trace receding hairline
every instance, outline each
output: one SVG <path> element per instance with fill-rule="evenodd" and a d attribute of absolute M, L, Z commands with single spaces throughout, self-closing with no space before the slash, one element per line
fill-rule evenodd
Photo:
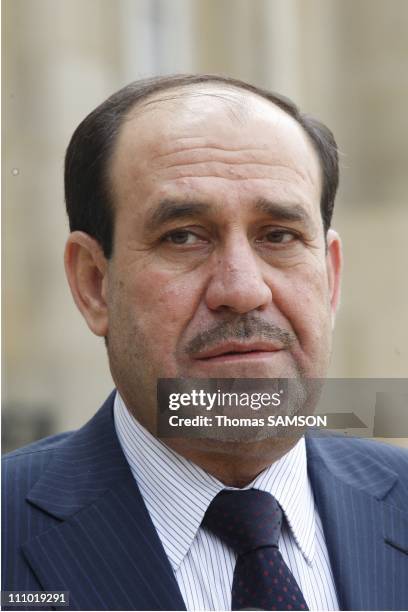
<path fill-rule="evenodd" d="M 178 101 L 189 98 L 199 98 L 205 96 L 214 97 L 227 104 L 232 103 L 235 109 L 239 108 L 240 114 L 239 118 L 228 105 L 227 110 L 231 116 L 232 123 L 236 122 L 241 125 L 251 120 L 251 101 L 259 102 L 265 110 L 271 107 L 272 111 L 289 123 L 303 139 L 312 152 L 318 167 L 319 181 L 322 188 L 323 174 L 322 163 L 315 145 L 307 131 L 297 118 L 277 103 L 256 92 L 234 84 L 220 82 L 215 80 L 202 83 L 188 83 L 169 87 L 165 89 L 153 92 L 141 100 L 136 101 L 128 111 L 123 119 L 118 133 L 106 168 L 110 185 L 113 202 L 115 201 L 114 186 L 115 180 L 113 174 L 116 156 L 119 152 L 121 140 L 128 123 L 142 119 L 149 108 L 153 111 L 162 109 L 166 102 Z M 232 93 L 232 96 L 221 96 L 218 92 Z M 169 106 L 169 112 L 174 112 L 174 106 Z M 152 125 L 152 134 L 157 131 L 154 125 Z M 262 119 L 267 119 L 266 112 Z"/>
<path fill-rule="evenodd" d="M 241 87 L 237 84 L 213 80 L 215 81 L 208 81 L 195 83 L 171 84 L 167 87 L 158 91 L 152 92 L 141 100 L 136 101 L 128 111 L 123 121 L 121 128 L 129 120 L 139 117 L 145 112 L 152 108 L 157 107 L 168 102 L 184 100 L 190 98 L 211 97 L 234 106 L 230 110 L 237 109 L 241 111 L 239 118 L 233 114 L 234 119 L 245 119 L 250 107 L 252 99 L 262 104 L 265 108 L 270 107 L 282 115 L 287 117 L 308 137 L 307 132 L 295 117 L 276 102 L 267 98 L 259 93 L 255 91 Z"/>
<path fill-rule="evenodd" d="M 254 104 L 258 104 L 266 112 L 259 115 L 263 120 L 268 120 L 268 110 L 271 109 L 272 113 L 270 118 L 272 123 L 274 119 L 280 118 L 296 131 L 316 157 L 316 161 L 319 167 L 320 180 L 322 181 L 322 164 L 315 144 L 305 128 L 298 119 L 287 110 L 281 107 L 278 102 L 273 101 L 254 91 L 239 87 L 239 85 L 221 82 L 215 80 L 202 83 L 191 83 L 172 85 L 165 89 L 153 92 L 141 100 L 136 101 L 124 116 L 117 134 L 106 169 L 111 187 L 113 187 L 113 177 L 112 172 L 115 162 L 115 157 L 119 154 L 120 146 L 127 125 L 134 121 L 143 120 L 150 110 L 160 112 L 164 109 L 171 115 L 175 110 L 175 106 L 170 104 L 193 98 L 201 98 L 206 96 L 217 99 L 223 104 L 217 112 L 225 111 L 233 124 L 237 124 L 240 129 L 257 116 L 251 112 Z M 158 130 L 153 122 L 150 134 L 151 138 Z M 170 105 L 166 107 L 168 101 Z"/>
<path fill-rule="evenodd" d="M 113 249 L 114 207 L 115 197 L 110 188 L 109 168 L 114 154 L 117 150 L 118 138 L 129 113 L 133 116 L 137 108 L 146 108 L 144 104 L 154 100 L 176 98 L 180 101 L 182 96 L 211 91 L 211 95 L 223 96 L 235 101 L 240 100 L 242 110 L 246 101 L 260 98 L 276 107 L 293 119 L 310 139 L 319 157 L 320 167 L 323 172 L 323 189 L 321 199 L 321 212 L 326 232 L 330 226 L 339 178 L 338 155 L 337 145 L 332 132 L 324 123 L 304 112 L 290 99 L 281 94 L 221 74 L 174 74 L 141 79 L 130 83 L 111 95 L 81 121 L 71 137 L 65 157 L 64 182 L 66 207 L 71 231 L 79 230 L 87 232 L 101 244 L 105 255 L 110 258 Z M 245 96 L 244 92 L 255 94 L 256 98 Z"/>

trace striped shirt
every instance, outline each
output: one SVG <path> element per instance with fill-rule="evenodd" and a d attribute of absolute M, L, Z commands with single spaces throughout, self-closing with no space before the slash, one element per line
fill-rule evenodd
<path fill-rule="evenodd" d="M 236 554 L 218 538 L 200 525 L 208 507 L 215 496 L 226 487 L 219 481 L 192 462 L 179 455 L 153 436 L 131 415 L 117 392 L 114 407 L 114 420 L 119 441 L 171 565 L 185 603 L 187 610 L 231 610 L 231 591 Z M 282 507 L 285 518 L 279 543 L 281 553 L 301 589 L 310 610 L 339 610 L 338 602 L 322 526 L 307 474 L 307 460 L 304 437 L 289 452 L 258 475 L 246 488 L 254 488 L 271 493 Z"/>

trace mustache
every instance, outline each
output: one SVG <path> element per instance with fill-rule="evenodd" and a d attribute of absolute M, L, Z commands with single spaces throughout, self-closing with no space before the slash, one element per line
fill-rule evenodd
<path fill-rule="evenodd" d="M 267 340 L 277 341 L 282 344 L 285 349 L 289 348 L 296 342 L 296 337 L 294 333 L 277 325 L 258 318 L 250 317 L 246 317 L 233 321 L 222 321 L 213 327 L 198 334 L 187 344 L 186 351 L 189 355 L 197 353 L 212 348 L 212 346 L 222 341 L 226 341 L 246 339 Z"/>

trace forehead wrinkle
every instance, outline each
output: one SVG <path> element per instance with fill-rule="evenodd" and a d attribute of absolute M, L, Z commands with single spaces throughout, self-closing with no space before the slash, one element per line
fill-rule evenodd
<path fill-rule="evenodd" d="M 231 181 L 243 181 L 268 180 L 274 183 L 282 183 L 297 189 L 301 187 L 309 189 L 314 187 L 313 181 L 309 179 L 309 174 L 304 174 L 299 170 L 289 165 L 252 162 L 227 162 L 211 159 L 213 160 L 200 161 L 169 165 L 162 167 L 158 167 L 155 171 L 158 175 L 162 175 L 167 180 L 198 179 L 208 178 Z M 293 175 L 297 176 L 297 182 L 293 183 Z M 280 171 L 280 175 L 276 175 L 276 170 Z"/>
<path fill-rule="evenodd" d="M 159 97 L 157 93 L 146 100 L 136 104 L 130 111 L 126 117 L 126 122 L 141 118 L 144 110 L 160 111 L 163 102 L 180 101 L 203 97 L 208 97 L 217 99 L 227 103 L 227 108 L 233 119 L 242 124 L 244 118 L 250 120 L 253 114 L 254 119 L 259 117 L 265 121 L 265 108 L 269 108 L 271 112 L 269 119 L 279 131 L 280 124 L 288 121 L 292 124 L 310 148 L 315 152 L 313 145 L 300 125 L 287 113 L 277 105 L 251 92 L 242 91 L 235 87 L 219 87 L 215 84 L 214 88 L 220 91 L 205 91 L 201 89 L 197 91 L 195 86 L 186 86 L 176 90 L 173 94 L 163 95 Z M 162 139 L 159 143 L 155 142 L 154 146 L 158 148 L 166 147 L 169 143 L 171 148 L 171 140 L 175 135 L 169 134 L 168 140 Z M 196 139 L 202 142 L 205 137 L 199 136 L 184 136 L 175 139 L 175 142 Z M 246 150 L 262 151 L 263 148 L 268 153 L 269 147 L 266 141 L 263 147 L 254 147 L 246 146 Z M 229 150 L 214 142 L 211 147 L 218 150 Z M 174 122 L 171 116 L 168 123 L 169 127 L 177 123 L 178 113 Z M 190 110 L 196 119 L 197 114 L 185 104 L 185 110 Z M 241 151 L 242 147 L 230 148 L 230 150 Z M 197 116 L 204 121 L 206 113 Z M 241 112 L 236 114 L 233 107 Z M 123 133 L 124 124 L 119 132 Z M 170 150 L 169 154 L 174 153 Z"/>
<path fill-rule="evenodd" d="M 152 153 L 152 161 L 156 169 L 162 167 L 166 169 L 191 166 L 199 164 L 209 164 L 214 163 L 235 166 L 243 165 L 262 166 L 266 166 L 270 165 L 269 155 L 266 147 L 262 148 L 258 147 L 242 146 L 229 147 L 210 143 L 206 143 L 199 146 L 189 146 L 187 142 L 182 146 L 175 142 L 173 143 L 163 143 L 159 150 Z M 182 138 L 177 140 L 185 140 Z"/>
<path fill-rule="evenodd" d="M 238 147 L 234 148 L 208 145 L 190 148 L 188 145 L 168 151 L 171 146 L 165 146 L 164 152 L 159 151 L 152 156 L 151 161 L 158 171 L 179 170 L 180 177 L 194 177 L 194 166 L 198 170 L 197 176 L 204 177 L 199 171 L 201 164 L 205 172 L 205 176 L 211 176 L 211 172 L 207 174 L 209 167 L 214 166 L 215 176 L 223 176 L 222 172 L 216 170 L 221 168 L 236 167 L 233 176 L 225 176 L 225 178 L 238 179 L 249 178 L 261 178 L 254 175 L 245 177 L 245 171 L 249 168 L 254 169 L 269 168 L 273 171 L 279 169 L 295 174 L 305 183 L 314 184 L 312 172 L 308 168 L 300 167 L 292 163 L 290 159 L 285 163 L 276 163 L 267 145 L 263 148 L 257 147 Z M 244 174 L 240 173 L 239 168 L 241 166 Z M 266 171 L 264 178 L 269 178 Z M 192 169 L 190 174 L 188 168 Z M 185 167 L 186 171 L 182 172 Z"/>
<path fill-rule="evenodd" d="M 159 178 L 163 168 L 156 166 L 158 159 L 167 157 L 178 154 L 183 157 L 183 150 L 186 150 L 186 157 L 190 149 L 189 143 L 196 145 L 198 142 L 201 146 L 195 148 L 203 153 L 208 149 L 206 132 L 201 132 L 205 135 L 200 135 L 201 127 L 196 136 L 189 136 L 188 133 L 173 139 L 173 134 L 169 132 L 168 137 L 162 138 L 158 138 L 158 131 L 157 126 L 150 127 L 146 132 L 146 123 L 141 126 L 144 131 L 140 138 L 135 138 L 135 133 L 136 127 L 130 132 L 121 129 L 117 145 L 114 152 L 112 163 L 110 170 L 112 171 L 114 167 L 118 168 L 117 163 L 115 161 L 127 168 L 128 176 L 131 175 L 140 182 L 146 175 L 152 173 L 148 170 L 154 170 L 155 180 Z M 237 96 L 235 90 L 230 93 L 222 89 L 221 94 L 217 92 L 211 92 L 193 91 L 189 90 L 185 96 L 183 92 L 178 92 L 174 95 L 163 97 L 159 99 L 155 98 L 146 101 L 145 105 L 149 104 L 151 109 L 157 110 L 161 105 L 154 103 L 167 100 L 177 102 L 175 101 L 185 99 L 188 97 L 197 99 L 202 96 L 213 97 L 220 99 L 224 102 L 232 103 L 239 108 L 242 109 L 247 105 L 256 109 L 254 103 L 256 96 L 252 95 Z M 292 165 L 289 158 L 286 163 L 279 165 L 289 171 L 296 173 L 300 179 L 313 187 L 315 184 L 321 191 L 321 169 L 319 161 L 317 159 L 317 177 L 314 168 L 307 164 L 303 165 L 298 163 Z M 271 116 L 272 122 L 278 129 L 286 116 L 296 127 L 298 132 L 302 139 L 312 151 L 314 156 L 316 155 L 312 145 L 307 138 L 302 129 L 294 120 L 277 106 L 261 99 L 261 105 L 266 104 L 278 112 Z M 271 169 L 278 168 L 278 164 L 274 164 L 274 155 L 278 155 L 280 148 L 277 148 L 277 142 L 269 144 L 265 141 L 258 143 L 258 146 L 251 146 L 245 147 L 247 153 L 257 156 L 257 152 L 270 156 L 271 164 Z M 219 175 L 219 179 L 241 180 L 244 178 L 255 180 L 262 180 L 270 178 L 286 183 L 289 180 L 287 176 L 275 177 L 264 176 L 267 173 L 261 172 L 263 164 L 255 163 L 251 168 L 259 167 L 260 172 L 251 172 L 245 177 L 237 176 L 231 173 L 231 176 Z M 217 151 L 222 155 L 223 151 L 235 151 L 237 155 L 242 152 L 242 146 L 234 146 L 234 141 L 232 141 L 232 147 L 226 147 L 222 146 L 223 140 L 218 138 L 213 135 L 211 139 L 211 144 L 213 153 Z M 194 169 L 192 165 L 189 172 L 187 167 L 184 173 L 180 172 L 180 176 L 175 178 L 185 179 L 195 178 Z M 198 178 L 218 178 L 211 175 L 207 168 L 207 172 L 203 172 Z M 166 127 L 166 117 L 160 119 L 164 122 L 162 127 Z M 143 148 L 136 151 L 134 147 L 136 144 Z M 208 167 L 208 162 L 216 162 L 213 158 L 205 162 Z M 121 142 L 126 143 L 126 148 L 122 149 Z M 265 119 L 264 113 L 261 113 L 261 120 Z M 179 115 L 174 115 L 177 122 Z M 155 135 L 154 141 L 152 138 L 153 131 Z M 235 167 L 239 168 L 239 161 Z M 205 124 L 205 115 L 202 119 Z M 263 170 L 269 165 L 265 164 Z M 171 126 L 171 115 L 169 125 Z M 135 106 L 133 110 L 138 110 Z M 115 179 L 112 183 L 116 183 Z M 316 184 L 316 177 L 318 181 Z M 156 164 L 154 158 L 156 158 Z"/>
<path fill-rule="evenodd" d="M 191 146 L 187 144 L 178 148 L 160 153 L 158 156 L 162 157 L 174 155 L 180 153 L 194 151 L 204 151 L 208 149 L 211 150 L 223 152 L 229 152 L 234 153 L 243 151 L 242 146 L 232 147 L 234 146 L 224 146 L 209 140 L 207 143 L 200 146 Z M 182 137 L 174 139 L 174 142 L 162 143 L 163 149 L 175 147 L 178 142 L 182 142 L 189 139 L 194 139 L 202 141 L 205 139 L 198 136 L 196 137 Z M 266 143 L 263 147 L 255 146 L 245 146 L 245 151 L 254 152 L 268 152 L 268 146 Z"/>

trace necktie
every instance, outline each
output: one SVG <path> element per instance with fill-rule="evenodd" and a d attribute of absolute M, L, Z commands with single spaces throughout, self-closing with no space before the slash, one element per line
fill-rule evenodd
<path fill-rule="evenodd" d="M 235 551 L 238 555 L 233 577 L 231 610 L 249 609 L 272 610 L 309 610 L 295 579 L 283 559 L 278 547 L 282 521 L 282 511 L 276 499 L 268 493 L 254 489 L 235 491 L 224 490 L 217 495 L 208 508 L 203 520 L 203 526 L 210 530 Z"/>

